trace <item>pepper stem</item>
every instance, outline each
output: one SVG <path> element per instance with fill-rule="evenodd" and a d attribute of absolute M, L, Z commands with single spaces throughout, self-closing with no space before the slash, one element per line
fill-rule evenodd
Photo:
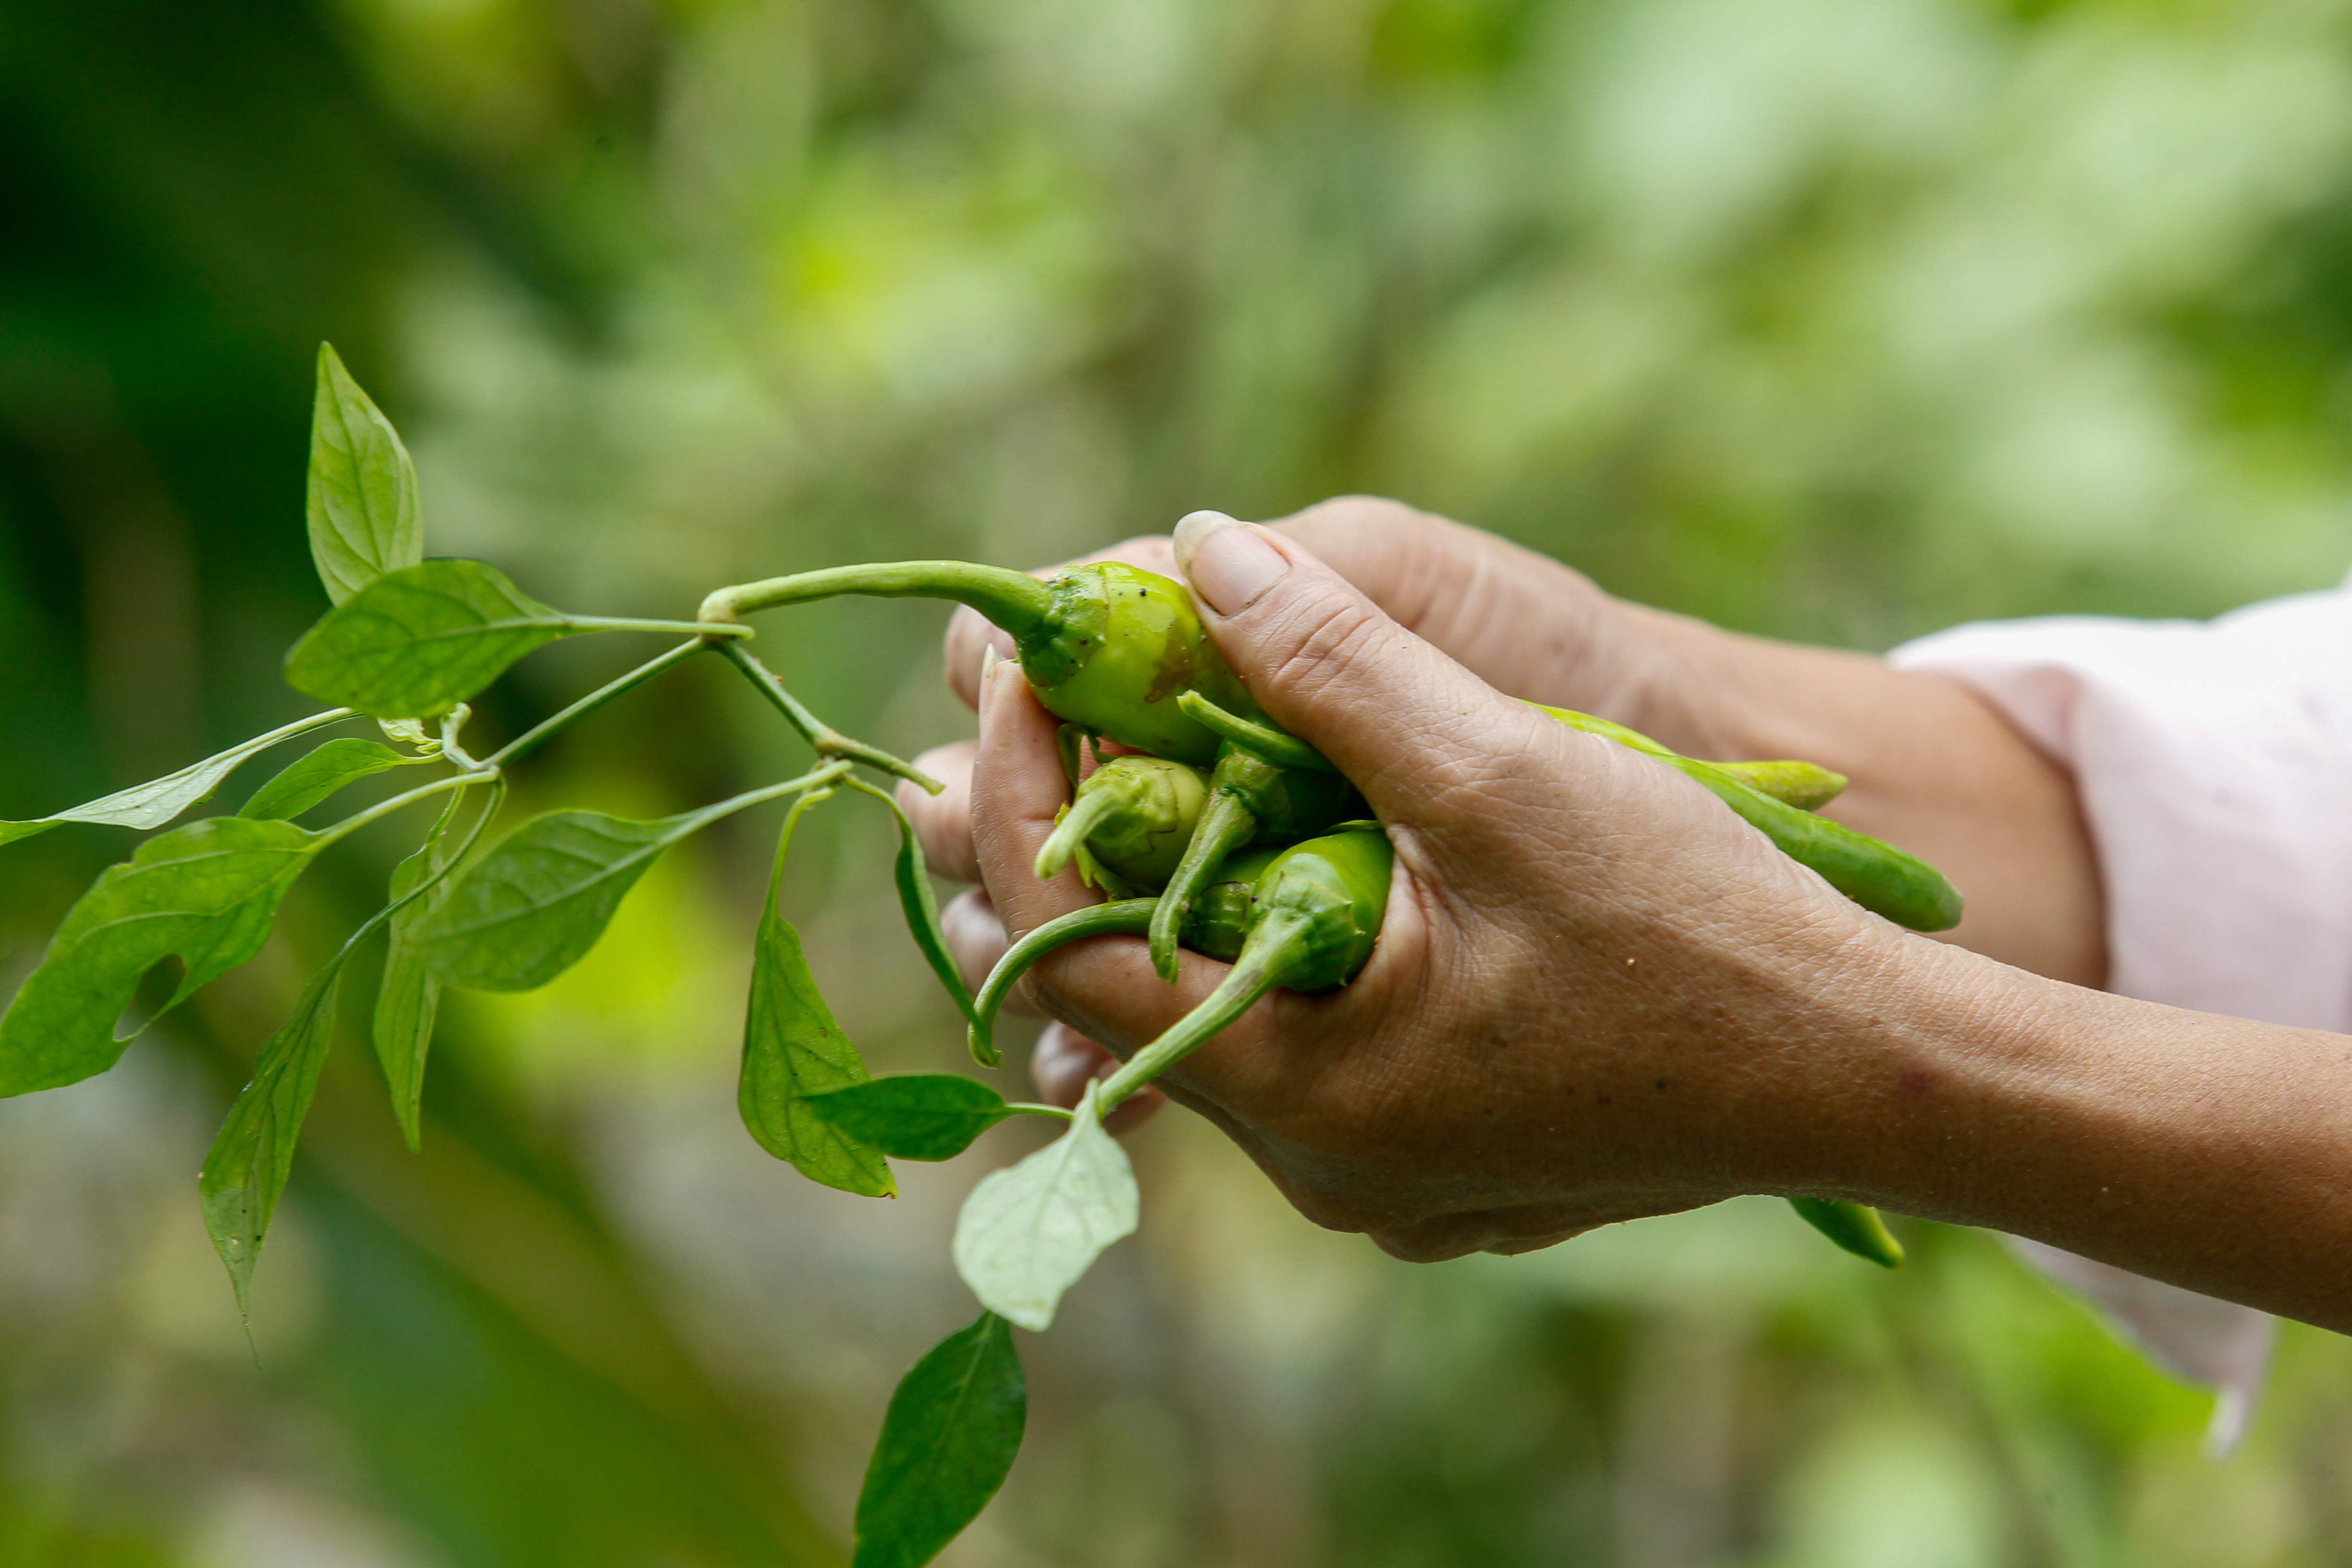
<path fill-rule="evenodd" d="M 1150 925 L 1150 940 L 1152 966 L 1162 979 L 1172 984 L 1179 974 L 1178 938 L 1193 899 L 1230 852 L 1249 843 L 1258 830 L 1258 817 L 1231 794 L 1213 792 L 1199 818 L 1185 852 L 1160 897 Z"/>
<path fill-rule="evenodd" d="M 1022 572 L 962 562 L 937 560 L 858 564 L 820 570 L 720 588 L 705 598 L 698 616 L 701 623 L 730 624 L 742 614 L 840 595 L 939 598 L 968 605 L 1023 642 L 1045 626 L 1053 607 L 1052 594 L 1045 583 Z"/>
<path fill-rule="evenodd" d="M 975 997 L 968 1035 L 975 1057 L 988 1060 L 993 1057 L 992 1025 L 1004 1001 L 1023 973 L 1048 953 L 1071 942 L 1103 934 L 1141 934 L 1147 928 L 1155 900 L 1132 900 L 1091 906 L 1059 917 L 1024 934 L 1001 957 Z"/>
<path fill-rule="evenodd" d="M 1033 868 L 1039 880 L 1051 879 L 1067 864 L 1092 829 L 1121 804 L 1109 789 L 1097 789 L 1078 793 L 1040 850 Z"/>
<path fill-rule="evenodd" d="M 1263 996 L 1285 983 L 1295 966 L 1298 949 L 1312 932 L 1311 921 L 1304 914 L 1273 909 L 1250 933 L 1230 973 L 1208 997 L 1104 1081 L 1096 1100 L 1098 1111 L 1105 1115 L 1181 1059 L 1239 1019 Z"/>

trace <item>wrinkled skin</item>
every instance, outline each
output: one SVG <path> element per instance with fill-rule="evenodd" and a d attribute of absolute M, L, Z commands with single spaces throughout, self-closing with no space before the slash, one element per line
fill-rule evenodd
<path fill-rule="evenodd" d="M 1958 687 L 1857 658 L 1744 640 L 1609 601 L 1555 568 L 1557 641 L 1589 689 L 1516 691 L 1603 712 L 1696 755 L 1805 755 L 1855 776 L 1851 823 L 1937 860 L 1973 900 L 1953 943 L 1906 932 L 1842 899 L 1666 764 L 1549 721 L 1391 616 L 1289 534 L 1195 515 L 1178 531 L 1180 561 L 1222 652 L 1275 721 L 1318 747 L 1363 789 L 1398 852 L 1381 945 L 1354 984 L 1325 997 L 1276 994 L 1170 1073 L 1167 1090 L 1223 1126 L 1307 1215 L 1416 1259 L 1538 1247 L 1593 1226 L 1759 1191 L 1846 1200 L 2028 1236 L 2135 1271 L 2338 1329 L 2352 1328 L 2352 1040 L 2120 999 L 2055 978 L 2100 979 L 2095 868 L 2066 779 Z M 982 731 L 970 767 L 970 842 L 1004 922 L 1023 930 L 1092 900 L 1070 875 L 1040 884 L 1027 871 L 1063 793 L 1054 731 L 1017 668 L 1003 663 L 974 682 Z M 1082 1038 L 1132 1051 L 1203 996 L 1223 967 L 1191 954 L 1178 986 L 1157 982 L 1138 940 L 1112 936 L 1063 949 L 1032 973 L 1036 1000 L 1061 1022 L 1042 1068 L 1050 1093 L 1084 1081 Z M 1387 523 L 1517 558 L 1503 584 L 1474 567 L 1456 576 L 1507 608 L 1538 569 L 1497 541 L 1391 513 Z M 1509 649 L 1440 616 L 1486 658 Z"/>
<path fill-rule="evenodd" d="M 1801 756 L 1853 774 L 1853 785 L 1824 815 L 1914 850 L 1942 868 L 1969 894 L 1969 917 L 1949 939 L 2005 962 L 2089 985 L 2104 978 L 2105 958 L 2096 868 L 2068 780 L 1973 693 L 1935 676 L 1900 674 L 1866 657 L 1744 638 L 1610 597 L 1569 567 L 1493 536 L 1386 500 L 1351 496 L 1326 502 L 1270 526 L 1304 545 L 1398 623 L 1503 693 L 1606 715 L 1692 755 L 1715 758 Z M 920 763 L 950 784 L 939 798 L 901 789 L 937 871 L 959 881 L 981 879 L 971 825 L 971 742 L 930 751 Z M 1042 1037 L 1033 1069 L 1042 1093 L 1076 1095 L 1088 1074 L 1108 1074 L 1116 1060 L 1093 1043 L 1056 1026 Z M 944 656 L 948 680 L 967 703 L 976 704 L 983 653 L 1013 654 L 1012 640 L 969 609 L 950 620 Z M 968 975 L 982 977 L 1008 941 L 986 892 L 971 892 L 948 909 L 949 931 Z M 1170 539 L 1145 535 L 1094 553 L 1171 575 L 1178 572 Z M 1148 1096 L 1121 1110 L 1120 1127 L 1148 1117 L 1156 1100 Z"/>

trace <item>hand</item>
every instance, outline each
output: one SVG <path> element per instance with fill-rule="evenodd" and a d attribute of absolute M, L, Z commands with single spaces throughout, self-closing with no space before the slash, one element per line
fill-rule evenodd
<path fill-rule="evenodd" d="M 1691 755 L 1719 758 L 1796 756 L 1837 768 L 1853 783 L 1823 814 L 1920 854 L 1943 869 L 1969 898 L 1968 918 L 1942 938 L 2024 969 L 2091 986 L 2105 980 L 2104 911 L 2095 858 L 2068 777 L 1972 692 L 1941 678 L 1893 671 L 1874 658 L 1748 638 L 1610 597 L 1570 568 L 1492 535 L 1387 500 L 1352 496 L 1325 502 L 1269 526 L 1298 541 L 1388 615 L 1499 691 L 1614 718 Z M 936 799 L 907 786 L 898 792 L 938 871 L 959 880 L 978 879 L 968 799 L 972 748 L 968 742 L 926 753 L 920 764 L 950 784 Z M 976 702 L 982 652 L 1012 646 L 973 612 L 960 609 L 947 631 L 946 674 L 967 702 Z M 949 909 L 960 956 L 975 984 L 1008 940 L 992 905 L 970 894 Z M 1172 573 L 1173 551 L 1165 536 L 1131 539 L 1094 555 Z M 1064 1054 L 1100 1048 L 1057 1037 L 1053 1047 Z"/>
<path fill-rule="evenodd" d="M 1633 645 L 1616 627 L 1628 608 L 1566 566 L 1493 535 L 1381 498 L 1343 496 L 1269 524 L 1299 540 L 1401 622 L 1506 691 L 1600 711 L 1621 711 L 1629 705 L 1624 660 L 1608 653 Z M 969 808 L 972 744 L 961 742 L 925 752 L 916 763 L 949 786 L 937 798 L 905 785 L 898 796 L 916 826 L 932 869 L 953 881 L 979 880 Z M 1088 1076 L 1107 1076 L 1118 1061 L 1097 1044 L 1058 1028 L 1041 1037 L 1031 1071 L 1041 1093 L 1053 1102 L 1074 1105 Z M 966 981 L 977 986 L 1010 941 L 986 894 L 973 891 L 950 901 L 942 916 Z M 1013 641 L 973 610 L 959 608 L 945 635 L 945 668 L 950 684 L 967 703 L 976 706 L 982 658 L 991 649 L 1009 658 Z M 1169 537 L 1139 535 L 1079 559 L 1119 561 L 1173 576 L 1177 570 Z M 1143 1121 L 1163 1101 L 1149 1091 L 1123 1106 L 1109 1124 L 1117 1131 Z M 1014 1011 L 1034 1012 L 1024 989 L 1010 1004 Z"/>
<path fill-rule="evenodd" d="M 1568 729 L 1510 700 L 1406 630 L 1298 544 L 1274 531 L 1191 522 L 1178 540 L 1213 637 L 1270 716 L 1322 750 L 1362 788 L 1399 850 L 1380 951 L 1353 985 L 1325 998 L 1278 994 L 1162 1080 L 1172 1094 L 1220 1122 L 1309 1216 L 1414 1258 L 1541 1246 L 1589 1226 L 1766 1189 L 1846 1196 L 1835 1164 L 1837 1107 L 1863 1102 L 1899 1068 L 1874 1029 L 1944 950 L 1866 915 L 1780 855 L 1696 784 L 1653 760 Z M 1052 721 L 1009 662 L 985 679 L 971 801 L 982 869 L 1007 922 L 1022 930 L 1092 901 L 1073 873 L 1041 884 L 1030 868 L 1064 795 Z M 1101 938 L 1061 951 L 1032 971 L 1038 1000 L 1079 1034 L 1129 1053 L 1204 996 L 1223 967 L 1189 953 L 1179 986 L 1157 980 L 1137 939 Z"/>

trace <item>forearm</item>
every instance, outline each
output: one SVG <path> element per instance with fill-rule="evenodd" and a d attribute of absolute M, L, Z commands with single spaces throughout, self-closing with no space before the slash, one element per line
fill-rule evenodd
<path fill-rule="evenodd" d="M 1727 759 L 1790 756 L 1818 762 L 1848 774 L 1851 787 L 1822 814 L 1918 854 L 1944 870 L 1968 900 L 1966 919 L 1946 939 L 1993 959 L 2080 985 L 2101 986 L 2106 975 L 2103 896 L 2095 854 L 2068 773 L 2037 750 L 1984 700 L 1957 682 L 1929 674 L 1897 671 L 1873 657 L 1736 636 L 1679 616 L 1624 605 L 1629 633 L 1652 651 L 1630 714 L 1611 714 L 1694 756 Z"/>
<path fill-rule="evenodd" d="M 2073 987 L 1906 939 L 1898 984 L 1909 1005 L 1867 1010 L 1872 1036 L 1821 1120 L 1822 1162 L 1849 1173 L 1836 1193 L 1903 1212 L 2027 1236 L 2155 1278 L 2340 1331 L 2352 1331 L 2352 1037 L 2179 1010 Z"/>

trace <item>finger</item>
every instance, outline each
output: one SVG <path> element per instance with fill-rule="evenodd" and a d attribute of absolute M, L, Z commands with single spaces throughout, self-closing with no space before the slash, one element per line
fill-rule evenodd
<path fill-rule="evenodd" d="M 896 791 L 898 804 L 912 824 L 929 870 L 950 880 L 971 884 L 980 880 L 979 864 L 973 843 L 971 816 L 971 784 L 975 742 L 962 741 L 933 748 L 916 758 L 915 766 L 937 778 L 945 787 L 935 796 L 910 782 L 901 781 Z"/>
<path fill-rule="evenodd" d="M 975 610 L 960 606 L 951 617 L 945 637 L 943 655 L 945 673 L 950 686 L 968 706 L 978 708 L 982 663 L 986 652 L 992 648 L 1001 658 L 1014 658 L 1017 651 L 1011 637 L 995 627 Z M 1100 561 L 1119 561 L 1170 576 L 1175 575 L 1171 545 L 1165 535 L 1132 537 L 1062 564 Z M 1033 574 L 1049 578 L 1063 567 L 1042 568 Z"/>
<path fill-rule="evenodd" d="M 981 696 L 981 735 L 972 773 L 972 818 L 982 872 L 1003 925 L 1015 937 L 1059 916 L 1100 901 L 1070 866 L 1047 881 L 1034 876 L 1034 861 L 1067 793 L 1055 744 L 1056 721 L 1035 701 L 1017 664 L 1000 660 L 984 679 Z M 1224 967 L 1188 953 L 1180 984 L 1171 987 L 1153 973 L 1140 939 L 1101 936 L 1049 953 L 1031 971 L 1026 984 L 1040 1007 L 1116 1050 L 1130 1051 L 1163 1031 L 1211 989 Z"/>
<path fill-rule="evenodd" d="M 1621 655 L 1625 635 L 1615 627 L 1623 607 L 1580 574 L 1552 559 L 1493 534 L 1382 498 L 1358 495 L 1333 498 L 1267 524 L 1299 542 L 1402 625 L 1504 692 L 1608 713 L 1634 706 L 1632 666 Z"/>
<path fill-rule="evenodd" d="M 1090 1080 L 1108 1078 L 1118 1069 L 1120 1059 L 1100 1045 L 1056 1021 L 1048 1025 L 1041 1033 L 1032 1053 L 1031 1075 L 1044 1101 L 1075 1110 Z M 1118 1106 L 1105 1121 L 1106 1128 L 1117 1136 L 1139 1126 L 1168 1102 L 1158 1089 L 1148 1088 Z"/>
<path fill-rule="evenodd" d="M 1507 700 L 1430 644 L 1413 636 L 1293 539 L 1212 512 L 1193 512 L 1178 524 L 1176 551 L 1220 652 L 1274 720 L 1319 748 L 1363 791 L 1384 820 L 1421 820 L 1423 808 L 1486 789 L 1496 777 L 1524 769 L 1527 754 L 1553 751 L 1562 728 L 1524 705 Z"/>

